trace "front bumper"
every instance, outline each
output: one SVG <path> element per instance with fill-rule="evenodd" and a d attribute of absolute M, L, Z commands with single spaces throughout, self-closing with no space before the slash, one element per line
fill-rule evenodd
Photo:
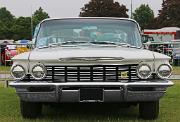
<path fill-rule="evenodd" d="M 76 82 L 56 83 L 26 83 L 12 82 L 11 81 L 10 86 L 15 87 L 18 95 L 19 95 L 20 99 L 24 101 L 37 102 L 97 102 L 99 101 L 91 100 L 81 101 L 80 98 L 80 89 L 83 88 L 102 88 L 103 90 L 103 100 L 100 102 L 131 102 L 152 101 L 156 101 L 160 99 L 164 94 L 166 91 L 167 87 L 172 86 L 174 82 L 168 81 L 139 81 L 137 82 L 124 83 L 120 82 Z M 35 89 L 34 91 L 29 89 Z"/>

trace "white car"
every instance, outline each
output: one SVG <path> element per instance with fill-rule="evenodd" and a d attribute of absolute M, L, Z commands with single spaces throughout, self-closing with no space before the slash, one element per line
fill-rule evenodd
<path fill-rule="evenodd" d="M 11 69 L 11 75 L 14 77 L 15 81 L 9 84 L 15 88 L 20 98 L 20 104 L 22 116 L 26 118 L 36 118 L 41 114 L 42 104 L 45 103 L 84 102 L 111 102 L 133 104 L 139 105 L 139 113 L 141 118 L 148 119 L 154 119 L 158 117 L 159 111 L 159 99 L 165 94 L 167 87 L 174 85 L 171 81 L 167 80 L 171 74 L 172 68 L 169 63 L 170 57 L 162 54 L 143 49 L 141 38 L 139 25 L 133 19 L 119 18 L 64 18 L 60 19 L 49 19 L 42 21 L 36 30 L 35 39 L 35 47 L 31 52 L 27 52 L 16 56 L 13 59 L 13 65 Z"/>

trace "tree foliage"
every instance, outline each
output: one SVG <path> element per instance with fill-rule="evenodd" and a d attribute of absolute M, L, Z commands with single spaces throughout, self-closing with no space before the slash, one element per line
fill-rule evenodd
<path fill-rule="evenodd" d="M 48 12 L 47 14 L 41 7 L 39 9 L 34 12 L 33 17 L 33 23 L 34 27 L 33 28 L 35 28 L 35 26 L 41 22 L 43 20 L 49 18 Z"/>
<path fill-rule="evenodd" d="M 154 17 L 154 13 L 152 9 L 150 8 L 148 4 L 147 5 L 143 4 L 138 8 L 137 8 L 133 14 L 134 19 L 139 23 L 142 29 L 152 28 L 150 27 L 152 27 L 151 24 L 153 23 Z"/>
<path fill-rule="evenodd" d="M 162 6 L 162 10 L 159 11 L 159 16 L 157 18 L 157 25 L 159 28 L 164 27 L 173 26 L 180 27 L 180 0 L 163 0 Z"/>
<path fill-rule="evenodd" d="M 1 8 L 0 9 L 0 21 L 1 21 L 8 27 L 12 26 L 14 18 L 14 16 L 10 13 L 12 12 L 8 11 L 5 7 Z"/>
<path fill-rule="evenodd" d="M 11 28 L 14 22 L 14 16 L 10 13 L 12 12 L 8 11 L 5 7 L 1 8 L 0 9 L 0 39 L 10 39 L 12 35 L 12 31 Z"/>
<path fill-rule="evenodd" d="M 15 18 L 15 22 L 13 26 L 12 25 L 13 37 L 14 40 L 27 39 L 31 39 L 31 34 L 32 36 L 31 31 L 31 18 L 29 17 L 20 17 L 16 19 Z"/>
<path fill-rule="evenodd" d="M 114 0 L 91 0 L 87 5 L 86 3 L 82 9 L 81 7 L 81 11 L 79 16 L 84 17 L 128 17 L 127 13 L 128 11 L 128 10 L 125 5 L 120 5 L 119 2 L 114 2 Z"/>
<path fill-rule="evenodd" d="M 31 39 L 32 35 L 31 21 L 32 22 L 33 22 L 34 28 L 33 26 L 33 30 L 38 23 L 44 19 L 49 18 L 49 15 L 45 12 L 44 11 L 41 7 L 37 10 L 34 13 L 32 18 L 34 19 L 32 21 L 31 18 L 32 17 L 20 17 L 16 18 L 12 15 L 10 11 L 9 11 L 4 7 L 2 8 L 0 8 L 0 39 L 12 39 L 16 40 L 25 39 Z"/>

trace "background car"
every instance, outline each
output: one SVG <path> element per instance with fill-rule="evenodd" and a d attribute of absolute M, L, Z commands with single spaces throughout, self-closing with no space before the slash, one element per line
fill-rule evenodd
<path fill-rule="evenodd" d="M 176 45 L 175 44 L 173 51 L 172 52 L 174 65 L 179 66 L 180 66 L 180 44 Z"/>
<path fill-rule="evenodd" d="M 16 45 L 4 45 L 4 47 L 2 47 L 1 52 L 1 61 L 2 65 L 9 65 L 11 62 L 11 58 L 12 58 L 16 55 L 18 54 L 16 49 Z"/>

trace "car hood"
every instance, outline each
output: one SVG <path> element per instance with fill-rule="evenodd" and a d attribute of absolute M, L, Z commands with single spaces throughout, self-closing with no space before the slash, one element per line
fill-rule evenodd
<path fill-rule="evenodd" d="M 137 62 L 138 63 L 142 61 L 152 61 L 154 60 L 154 56 L 152 51 L 146 50 L 133 48 L 115 47 L 110 48 L 104 47 L 96 48 L 90 47 L 92 48 L 65 48 L 60 47 L 56 48 L 52 48 L 36 49 L 32 51 L 31 52 L 29 56 L 30 63 L 32 61 L 38 62 L 36 61 L 43 62 L 65 62 L 63 63 L 72 62 L 98 62 L 96 61 L 103 62 L 119 62 L 119 61 L 128 63 L 133 62 L 133 63 Z"/>

